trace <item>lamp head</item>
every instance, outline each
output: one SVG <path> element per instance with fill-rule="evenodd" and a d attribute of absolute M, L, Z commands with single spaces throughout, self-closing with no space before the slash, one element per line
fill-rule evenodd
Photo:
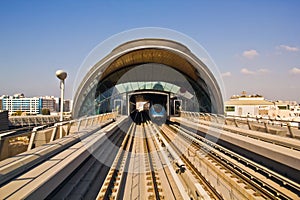
<path fill-rule="evenodd" d="M 65 71 L 61 70 L 57 70 L 56 72 L 56 76 L 61 80 L 65 80 L 67 77 L 67 73 Z"/>

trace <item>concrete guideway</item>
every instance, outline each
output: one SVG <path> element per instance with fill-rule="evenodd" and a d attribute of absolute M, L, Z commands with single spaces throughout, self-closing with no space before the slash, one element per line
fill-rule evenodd
<path fill-rule="evenodd" d="M 253 139 L 253 138 L 243 136 L 207 126 L 192 122 L 189 120 L 182 118 L 174 118 L 170 120 L 181 124 L 177 128 L 193 130 L 191 133 L 194 139 L 200 138 L 203 141 L 207 141 L 212 147 L 220 149 L 224 153 L 235 160 L 232 165 L 233 168 L 240 168 L 240 171 L 250 178 L 256 177 L 257 181 L 260 185 L 268 185 L 268 183 L 274 181 L 272 187 L 274 191 L 284 191 L 284 189 L 280 189 L 282 185 L 286 186 L 287 191 L 284 193 L 289 194 L 291 190 L 299 196 L 300 186 L 297 180 L 297 173 L 299 165 L 299 151 Z M 271 166 L 268 166 L 268 162 L 273 164 L 275 159 L 282 159 L 277 164 L 281 164 L 281 174 Z M 239 167 L 239 164 L 233 164 L 237 161 L 242 162 L 244 166 Z M 264 160 L 256 159 L 263 154 Z M 246 169 L 244 169 L 245 166 L 249 168 L 249 175 Z M 250 152 L 246 153 L 245 148 L 246 149 Z M 254 151 L 255 154 L 248 153 Z M 218 160 L 223 160 L 220 156 Z M 291 167 L 296 167 L 296 169 L 291 169 Z M 241 149 L 236 148 L 231 148 L 235 146 Z M 246 158 L 252 155 L 250 159 Z M 262 177 L 260 173 L 265 174 Z M 255 170 L 250 173 L 250 171 L 254 169 Z M 224 141 L 229 144 L 226 145 Z M 201 134 L 200 132 L 204 133 L 206 134 Z M 209 141 L 211 138 L 213 141 Z"/>
<path fill-rule="evenodd" d="M 160 145 L 153 131 L 148 124 L 137 125 L 133 123 L 121 145 L 122 147 L 116 157 L 109 171 L 97 197 L 97 199 L 144 199 L 142 198 L 151 199 L 187 199 L 188 195 L 183 188 L 169 160 L 168 156 L 163 154 L 168 154 L 167 152 L 163 151 L 159 148 Z"/>
<path fill-rule="evenodd" d="M 121 198 L 146 197 L 150 199 L 158 199 L 162 198 L 169 199 L 186 199 L 192 195 L 187 187 L 184 183 L 188 182 L 198 188 L 198 195 L 203 196 L 207 195 L 200 185 L 197 185 L 197 181 L 189 175 L 185 175 L 184 179 L 180 178 L 178 172 L 178 159 L 173 163 L 172 158 L 177 157 L 171 149 L 161 146 L 160 138 L 162 138 L 159 128 L 150 122 L 150 124 L 135 125 L 133 122 L 129 128 L 126 117 L 122 117 L 115 122 L 109 124 L 100 130 L 96 131 L 79 132 L 77 139 L 81 137 L 81 142 L 68 136 L 30 151 L 39 152 L 44 161 L 34 159 L 30 161 L 36 164 L 22 165 L 29 160 L 24 159 L 20 160 L 10 159 L 10 162 L 15 168 L 9 167 L 8 163 L 0 163 L 2 167 L 2 174 L 7 173 L 9 176 L 2 182 L 0 190 L 0 197 L 6 199 L 10 199 L 63 198 L 93 198 L 103 199 L 106 194 L 111 198 Z M 56 145 L 61 145 L 65 147 L 64 149 L 57 149 Z M 28 154 L 23 158 L 32 156 L 32 154 Z M 128 130 L 128 134 L 124 134 L 126 130 Z M 190 173 L 188 170 L 183 173 Z M 53 153 L 49 155 L 51 149 Z M 8 172 L 10 168 L 12 172 Z"/>
<path fill-rule="evenodd" d="M 172 121 L 180 123 L 182 125 L 190 127 L 216 138 L 216 141 L 225 141 L 231 144 L 241 148 L 246 149 L 256 154 L 283 164 L 289 167 L 298 171 L 300 170 L 300 151 L 296 150 L 292 148 L 288 148 L 260 140 L 254 139 L 250 137 L 246 137 L 243 135 L 221 130 L 208 125 L 202 125 L 183 118 L 173 118 Z M 276 137 L 275 142 L 279 140 L 283 141 L 291 146 L 296 146 L 298 150 L 300 146 L 300 142 L 297 140 L 292 140 L 289 138 Z M 257 132 L 241 129 L 239 131 L 250 136 L 252 134 L 257 134 Z M 261 137 L 266 136 L 264 137 L 268 137 L 265 133 L 260 133 Z M 270 140 L 273 139 L 269 137 L 269 141 Z M 290 175 L 294 177 L 296 176 Z"/>
<path fill-rule="evenodd" d="M 299 184 L 296 183 L 284 177 L 277 174 L 255 162 L 245 158 L 237 153 L 235 153 L 205 138 L 198 135 L 194 132 L 189 131 L 181 126 L 175 125 L 171 125 L 170 128 L 174 129 L 177 134 L 182 136 L 193 144 L 189 146 L 186 156 L 190 158 L 193 165 L 199 167 L 195 170 L 200 170 L 201 172 L 212 185 L 219 190 L 221 194 L 225 196 L 225 199 L 251 199 L 255 197 L 255 199 L 259 198 L 266 199 L 272 198 L 289 199 L 295 199 L 299 190 Z M 185 144 L 180 146 L 185 146 L 190 143 Z"/>
<path fill-rule="evenodd" d="M 95 132 L 91 131 L 92 130 L 83 133 L 90 135 L 83 138 L 85 145 L 81 142 L 77 140 L 74 144 L 70 146 L 65 144 L 64 139 L 66 143 L 70 139 L 67 137 L 61 139 L 63 143 L 59 143 L 50 144 L 50 146 L 65 145 L 66 149 L 59 149 L 57 153 L 54 149 L 50 156 L 47 151 L 49 150 L 47 146 L 45 146 L 39 150 L 42 158 L 44 153 L 45 155 L 42 162 L 38 159 L 34 159 L 36 154 L 26 154 L 22 160 L 14 160 L 17 158 L 13 158 L 11 163 L 15 165 L 15 169 L 11 168 L 5 162 L 1 165 L 4 171 L 0 174 L 8 173 L 10 178 L 4 183 L 0 189 L 0 194 L 1 198 L 21 199 L 22 198 L 38 198 L 45 197 L 51 193 L 63 180 L 71 174 L 73 170 L 81 164 L 90 153 L 86 148 L 94 148 L 93 145 L 100 145 L 104 142 L 103 138 L 101 143 L 97 142 L 99 140 L 106 134 L 112 134 L 115 126 L 109 125 Z M 24 163 L 23 159 L 31 165 L 29 166 Z M 30 157 L 33 157 L 33 163 L 29 162 L 31 161 Z M 125 118 L 120 118 L 120 124 L 124 119 Z M 44 147 L 47 152 L 42 152 Z M 82 137 L 79 132 L 79 136 L 74 138 Z M 29 160 L 25 159 L 29 156 Z M 14 170 L 10 173 L 10 169 Z"/>
<path fill-rule="evenodd" d="M 144 197 L 148 199 L 186 199 L 190 198 L 217 199 L 267 199 L 275 197 L 282 199 L 295 199 L 299 197 L 295 191 L 299 189 L 299 184 L 292 185 L 289 179 L 281 177 L 280 181 L 286 181 L 280 183 L 275 180 L 277 174 L 221 146 L 214 143 L 190 130 L 184 129 L 189 125 L 199 128 L 198 124 L 185 120 L 180 125 L 172 124 L 159 126 L 149 121 L 138 125 L 130 121 L 127 117 L 123 116 L 99 130 L 88 129 L 78 133 L 77 137 L 68 136 L 32 150 L 41 155 L 45 154 L 43 161 L 34 159 L 30 162 L 37 162 L 26 167 L 22 163 L 29 162 L 25 158 L 31 159 L 34 154 L 24 155 L 22 160 L 16 161 L 17 157 L 0 163 L 2 174 L 9 174 L 7 178 L 1 182 L 0 197 L 9 199 L 22 198 L 34 199 L 39 198 L 54 199 L 70 198 L 75 199 L 79 198 L 100 199 L 131 199 Z M 64 146 L 64 149 L 58 149 L 57 146 Z M 269 177 L 260 173 L 265 171 Z M 82 138 L 79 142 L 74 138 Z"/>

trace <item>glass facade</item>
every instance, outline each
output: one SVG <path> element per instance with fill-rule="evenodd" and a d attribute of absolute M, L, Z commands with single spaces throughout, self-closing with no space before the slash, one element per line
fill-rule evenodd
<path fill-rule="evenodd" d="M 154 37 L 144 37 L 121 39 L 124 42 L 119 43 L 115 41 L 110 42 L 103 46 L 97 48 L 97 52 L 88 57 L 82 65 L 77 83 L 78 87 L 74 96 L 74 103 L 72 117 L 78 118 L 96 114 L 99 110 L 99 104 L 101 104 L 100 113 L 114 109 L 113 105 L 117 102 L 124 107 L 126 103 L 129 104 L 128 93 L 126 99 L 122 95 L 117 98 L 117 94 L 113 94 L 111 88 L 118 85 L 121 86 L 116 89 L 120 95 L 127 91 L 141 92 L 142 90 L 152 92 L 149 90 L 160 91 L 163 89 L 154 86 L 157 82 L 166 83 L 164 89 L 171 92 L 171 87 L 179 87 L 180 93 L 191 94 L 193 98 L 189 99 L 184 96 L 185 100 L 176 102 L 176 98 L 180 98 L 183 96 L 176 96 L 176 93 L 169 92 L 169 110 L 173 107 L 172 103 L 177 102 L 182 102 L 180 109 L 185 109 L 189 111 L 216 113 L 224 113 L 224 107 L 222 97 L 222 89 L 219 85 L 217 80 L 219 72 L 214 69 L 214 64 L 208 60 L 209 56 L 205 53 L 206 56 L 200 53 L 202 51 L 197 44 L 191 43 L 190 46 L 175 39 Z M 98 51 L 106 47 L 113 48 L 100 55 Z M 130 109 L 127 105 L 127 114 Z M 204 63 L 201 58 L 206 58 Z M 108 97 L 112 97 L 116 95 L 115 99 Z"/>
<path fill-rule="evenodd" d="M 136 65 L 125 67 L 105 77 L 92 88 L 88 88 L 88 91 L 85 92 L 85 96 L 83 104 L 80 109 L 79 116 L 92 115 L 110 112 L 116 108 L 117 102 L 122 102 L 117 104 L 122 107 L 120 109 L 123 114 L 128 114 L 129 110 L 129 94 L 144 91 L 154 92 L 156 91 L 165 93 L 169 95 L 170 102 L 169 103 L 169 109 L 172 113 L 173 104 L 175 100 L 182 102 L 181 109 L 188 111 L 203 112 L 211 112 L 211 102 L 207 86 L 204 81 L 200 79 L 196 82 L 182 73 L 166 65 L 155 63 L 148 63 L 146 64 Z"/>

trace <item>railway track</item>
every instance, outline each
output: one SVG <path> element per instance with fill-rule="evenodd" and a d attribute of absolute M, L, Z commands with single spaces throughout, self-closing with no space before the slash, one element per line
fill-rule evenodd
<path fill-rule="evenodd" d="M 294 150 L 299 151 L 300 151 L 300 141 L 296 139 L 292 138 L 284 137 L 268 133 L 250 130 L 249 130 L 224 124 L 216 123 L 209 121 L 202 120 L 196 117 L 197 118 L 188 118 L 195 123 L 210 127 L 219 128 L 217 129 L 223 130 L 240 135 L 252 138 L 258 140 L 266 142 Z"/>
<path fill-rule="evenodd" d="M 288 138 L 255 131 L 246 131 L 242 134 L 237 134 L 222 130 L 224 129 L 196 123 L 191 120 L 187 120 L 182 118 L 173 118 L 172 121 L 179 123 L 181 127 L 189 130 L 197 134 L 196 137 L 205 138 L 209 139 L 214 142 L 230 150 L 239 154 L 248 159 L 245 163 L 250 166 L 254 166 L 253 169 L 257 169 L 257 165 L 253 161 L 262 165 L 258 167 L 261 171 L 264 171 L 270 175 L 269 171 L 271 170 L 281 176 L 283 181 L 279 181 L 278 184 L 285 184 L 291 181 L 283 180 L 286 178 L 298 183 L 300 182 L 299 173 L 300 167 L 300 152 L 295 147 L 300 145 L 299 141 L 291 138 Z M 274 141 L 273 143 L 260 140 L 251 137 L 252 134 L 259 135 L 264 138 L 269 137 L 268 141 Z M 282 142 L 292 147 L 287 148 L 277 144 L 276 140 L 282 140 Z M 288 184 L 293 188 L 295 184 Z M 239 130 L 242 132 L 245 130 Z"/>
<path fill-rule="evenodd" d="M 159 147 L 159 143 L 152 129 L 150 128 L 148 123 L 142 123 L 140 126 L 133 123 L 130 128 L 112 165 L 108 173 L 97 197 L 97 199 L 186 199 L 187 195 L 182 191 L 179 190 L 177 183 L 174 179 L 175 170 L 168 165 L 169 161 L 161 154 L 164 154 Z M 173 173 L 169 172 L 173 169 Z"/>
<path fill-rule="evenodd" d="M 47 199 L 192 199 L 299 199 L 299 184 L 294 182 L 271 171 L 258 164 L 206 139 L 201 136 L 182 127 L 172 123 L 159 126 L 147 120 L 135 123 L 124 118 L 100 129 L 79 133 L 78 138 L 67 137 L 57 141 L 59 143 L 42 147 L 46 149 L 37 151 L 41 157 L 45 153 L 43 161 L 39 158 L 35 164 L 30 164 L 28 168 L 23 168 L 5 181 L 0 182 L 0 199 L 34 199 L 38 198 Z M 21 162 L 30 161 L 33 157 L 29 157 Z M 49 153 L 47 149 L 55 149 L 54 153 Z M 63 147 L 67 144 L 67 148 L 58 148 L 59 144 Z M 5 174 L 6 167 L 0 172 Z"/>
<path fill-rule="evenodd" d="M 188 151 L 177 148 L 178 154 L 180 154 L 189 168 L 194 168 L 194 172 L 200 176 L 204 176 L 204 180 L 209 180 L 210 184 L 220 192 L 225 199 L 252 199 L 295 199 L 299 198 L 299 184 L 285 178 L 253 162 L 242 157 L 237 154 L 226 149 L 204 138 L 181 127 L 175 126 L 174 125 L 168 126 L 164 125 L 161 130 L 170 141 L 174 141 L 176 136 L 176 141 L 179 141 L 178 137 L 180 134 L 181 141 L 176 146 L 189 146 Z M 226 190 L 220 186 L 225 185 L 231 190 Z"/>
<path fill-rule="evenodd" d="M 64 198 L 75 197 L 80 198 L 85 195 L 86 191 L 91 191 L 88 184 L 85 183 L 88 179 L 93 187 L 94 185 L 92 182 L 96 179 L 92 178 L 97 174 L 97 166 L 100 170 L 105 169 L 98 161 L 96 155 L 101 156 L 107 150 L 106 141 L 114 138 L 119 135 L 114 133 L 126 128 L 125 118 L 122 118 L 117 122 L 109 124 L 94 131 L 88 129 L 68 137 L 63 138 L 54 142 L 33 150 L 33 154 L 24 155 L 19 161 L 18 158 L 11 158 L 9 163 L 1 168 L 1 177 L 5 177 L 6 181 L 1 183 L 0 190 L 0 199 L 54 199 L 51 197 L 60 197 Z M 118 125 L 124 128 L 118 129 Z"/>
<path fill-rule="evenodd" d="M 123 192 L 122 187 L 124 187 L 124 183 L 126 176 L 126 169 L 128 168 L 129 160 L 129 152 L 131 152 L 133 143 L 132 142 L 135 134 L 135 130 L 136 126 L 133 124 L 131 124 L 130 128 L 123 141 L 112 165 L 107 175 L 98 195 L 97 194 L 97 199 L 117 199 L 121 198 L 123 194 L 120 193 Z"/>
<path fill-rule="evenodd" d="M 168 143 L 174 148 L 178 155 L 179 155 L 193 175 L 199 182 L 199 183 L 208 195 L 209 199 L 223 199 L 223 198 L 220 194 L 206 179 L 198 170 L 196 166 L 191 162 L 189 160 L 179 148 L 177 145 L 181 146 L 183 144 L 189 146 L 190 146 L 190 143 L 188 142 L 183 143 L 179 144 L 178 141 L 178 139 L 176 135 L 172 130 L 167 128 L 167 127 L 164 126 L 161 128 L 160 129 L 163 135 L 163 137 L 165 137 Z"/>
<path fill-rule="evenodd" d="M 61 184 L 46 198 L 49 199 L 95 199 L 100 188 L 104 181 L 103 174 L 107 174 L 110 167 L 113 161 L 114 156 L 116 156 L 117 152 L 117 147 L 119 147 L 124 139 L 125 133 L 121 130 L 127 129 L 126 125 L 107 137 L 108 142 L 106 141 L 101 144 L 99 148 L 95 149 L 81 165 Z M 106 153 L 110 151 L 110 154 Z"/>
<path fill-rule="evenodd" d="M 217 151 L 227 156 L 232 159 L 232 163 L 227 162 L 226 164 L 237 170 L 237 169 L 247 177 L 253 179 L 254 176 L 247 172 L 247 170 L 243 169 L 243 165 L 250 170 L 252 170 L 256 173 L 261 174 L 255 182 L 261 186 L 259 187 L 268 187 L 268 185 L 264 183 L 265 179 L 270 179 L 271 182 L 274 182 L 273 187 L 269 186 L 268 190 L 272 192 L 275 196 L 281 194 L 277 190 L 283 191 L 283 193 L 287 192 L 284 188 L 297 194 L 299 194 L 300 189 L 300 185 L 294 181 L 287 178 L 263 166 L 262 165 L 244 157 L 213 142 L 179 126 L 175 124 L 174 128 L 178 131 L 182 131 L 191 135 L 190 139 L 199 143 L 199 141 L 213 148 Z M 214 153 L 216 159 L 225 160 L 216 153 Z M 238 162 L 241 165 L 237 165 Z"/>
<path fill-rule="evenodd" d="M 146 122 L 140 125 L 124 120 L 122 123 L 113 123 L 102 129 L 91 134 L 89 132 L 81 134 L 82 140 L 76 138 L 70 143 L 68 138 L 63 138 L 57 142 L 63 144 L 65 140 L 69 143 L 68 148 L 57 149 L 57 152 L 45 157 L 43 162 L 39 161 L 35 164 L 3 182 L 0 188 L 0 195 L 1 199 L 34 199 L 38 198 L 47 199 L 149 199 L 187 199 L 188 197 L 184 190 L 180 191 L 180 184 L 176 178 L 175 170 L 169 165 L 168 154 L 166 151 L 162 151 L 160 144 L 152 130 Z M 49 147 L 54 144 L 49 143 Z"/>

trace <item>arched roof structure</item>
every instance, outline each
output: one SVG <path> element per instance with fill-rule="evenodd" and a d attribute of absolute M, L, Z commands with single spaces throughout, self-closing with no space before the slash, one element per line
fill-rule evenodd
<path fill-rule="evenodd" d="M 195 90 L 198 91 L 196 95 L 201 105 L 200 106 L 206 109 L 200 111 L 216 113 L 223 113 L 223 101 L 221 91 L 216 79 L 206 65 L 185 46 L 175 41 L 164 39 L 148 39 L 143 39 L 133 40 L 120 45 L 114 49 L 106 56 L 93 66 L 85 76 L 78 88 L 74 96 L 73 113 L 73 117 L 77 118 L 82 116 L 91 114 L 86 107 L 92 108 L 97 95 L 97 94 L 105 92 L 105 90 L 111 88 L 117 84 L 120 84 L 121 77 L 129 70 L 146 64 L 159 65 L 168 67 L 173 69 L 185 76 Z M 154 75 L 158 77 L 155 81 L 159 81 L 160 74 L 158 70 Z M 176 85 L 175 80 L 170 80 L 166 82 L 170 82 L 175 81 L 173 84 Z M 134 81 L 144 81 L 138 79 Z"/>

